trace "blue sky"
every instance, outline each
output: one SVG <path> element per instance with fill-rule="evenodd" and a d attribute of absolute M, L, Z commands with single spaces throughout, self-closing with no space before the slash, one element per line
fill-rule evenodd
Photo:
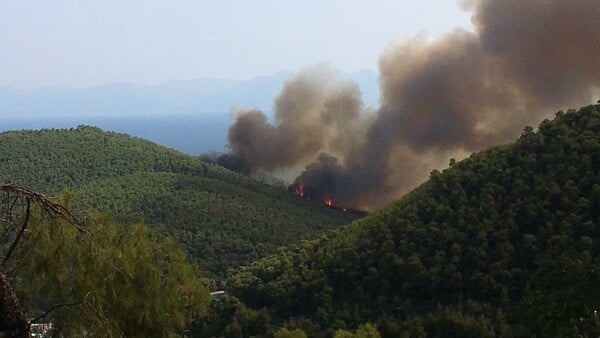
<path fill-rule="evenodd" d="M 222 1 L 172 0 L 155 1 L 151 0 L 21 0 L 0 2 L 0 86 L 31 88 L 47 86 L 89 86 L 117 82 L 152 84 L 173 80 L 207 77 L 246 79 L 283 70 L 296 71 L 312 64 L 326 62 L 343 71 L 350 72 L 362 69 L 376 70 L 378 56 L 390 43 L 422 33 L 434 38 L 457 27 L 471 29 L 470 14 L 462 11 L 454 0 L 424 0 L 414 1 L 386 0 L 360 1 L 354 0 L 288 1 L 284 0 Z"/>

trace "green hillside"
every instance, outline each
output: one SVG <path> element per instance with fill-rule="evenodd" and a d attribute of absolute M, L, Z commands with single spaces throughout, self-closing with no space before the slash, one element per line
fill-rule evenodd
<path fill-rule="evenodd" d="M 528 126 L 514 144 L 495 147 L 473 155 L 441 172 L 433 170 L 429 181 L 397 202 L 332 234 L 247 266 L 229 280 L 227 289 L 248 307 L 247 312 L 268 310 L 261 323 L 267 323 L 260 330 L 232 315 L 218 315 L 233 322 L 212 321 L 223 330 L 238 327 L 254 334 L 270 331 L 270 324 L 304 329 L 310 337 L 331 336 L 336 329 L 353 329 L 367 321 L 376 324 L 384 337 L 490 337 L 499 336 L 548 337 L 593 336 L 600 326 L 600 220 L 600 105 L 583 107 L 580 111 L 559 112 L 554 120 L 542 122 L 537 132 Z"/>
<path fill-rule="evenodd" d="M 94 127 L 82 126 L 75 129 L 63 130 L 16 131 L 0 133 L 0 179 L 58 196 L 67 188 L 75 193 L 74 208 L 81 210 L 93 209 L 110 212 L 120 221 L 130 223 L 141 220 L 164 229 L 183 243 L 190 253 L 199 259 L 203 269 L 220 276 L 227 270 L 274 252 L 277 247 L 316 237 L 328 229 L 343 225 L 360 216 L 304 201 L 289 193 L 219 167 L 201 162 L 196 158 L 141 139 L 102 130 Z"/>

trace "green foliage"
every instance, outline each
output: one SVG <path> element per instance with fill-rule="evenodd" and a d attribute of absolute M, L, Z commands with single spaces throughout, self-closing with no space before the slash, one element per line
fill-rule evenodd
<path fill-rule="evenodd" d="M 282 189 L 277 189 L 219 167 L 201 162 L 198 158 L 177 152 L 144 140 L 81 125 L 77 129 L 6 132 L 0 134 L 0 175 L 1 179 L 56 195 L 66 188 L 75 193 L 74 208 L 81 210 L 93 209 L 112 214 L 120 223 L 131 224 L 143 221 L 152 227 L 161 229 L 183 244 L 187 251 L 198 259 L 204 271 L 208 271 L 214 277 L 223 277 L 226 271 L 273 253 L 278 247 L 290 245 L 305 239 L 315 238 L 327 230 L 344 225 L 362 215 L 344 212 L 305 201 Z"/>
<path fill-rule="evenodd" d="M 264 309 L 253 310 L 248 308 L 235 297 L 226 296 L 212 302 L 206 315 L 192 324 L 190 331 L 190 336 L 205 338 L 222 336 L 223 335 L 231 337 L 250 337 L 270 333 L 271 327 L 270 317 L 268 311 Z"/>
<path fill-rule="evenodd" d="M 540 258 L 539 266 L 532 279 L 532 290 L 525 299 L 526 315 L 534 327 L 545 336 L 576 336 L 581 332 L 588 332 L 600 328 L 597 321 L 598 299 L 600 295 L 600 266 L 597 261 L 593 263 L 588 251 L 581 251 L 573 250 L 573 244 L 565 238 L 553 238 L 547 251 Z"/>
<path fill-rule="evenodd" d="M 275 338 L 307 338 L 307 336 L 305 332 L 300 329 L 288 330 L 287 328 L 283 328 L 279 330 L 272 336 Z"/>
<path fill-rule="evenodd" d="M 471 156 L 445 170 L 432 172 L 430 180 L 397 202 L 344 228 L 241 268 L 228 281 L 228 290 L 251 308 L 268 308 L 275 324 L 292 321 L 312 336 L 330 337 L 337 329 L 349 330 L 365 322 L 376 324 L 383 337 L 514 336 L 588 336 L 598 330 L 597 311 L 600 307 L 600 187 L 600 106 L 587 106 L 576 112 L 558 113 L 554 121 L 544 121 L 535 132 L 530 126 L 514 144 L 498 146 Z"/>
<path fill-rule="evenodd" d="M 424 329 L 427 333 L 429 337 L 444 337 L 485 338 L 492 338 L 497 336 L 491 320 L 481 315 L 478 318 L 473 315 L 464 313 L 459 309 L 446 308 L 433 314 L 428 314 L 427 318 L 423 321 Z M 502 332 L 501 337 L 507 332 Z"/>
<path fill-rule="evenodd" d="M 133 337 L 166 336 L 179 332 L 194 318 L 204 313 L 209 298 L 197 267 L 190 263 L 185 253 L 176 242 L 153 233 L 143 224 L 137 224 L 126 229 L 104 216 L 89 216 L 84 233 L 62 219 L 47 219 L 36 216 L 29 228 L 27 236 L 19 247 L 7 270 L 14 276 L 16 290 L 30 317 L 35 318 L 46 310 L 56 306 L 43 320 L 54 323 L 54 333 L 69 336 L 129 336 Z"/>
<path fill-rule="evenodd" d="M 170 235 L 179 240 L 207 271 L 219 274 L 230 268 L 249 263 L 275 251 L 276 247 L 288 245 L 310 236 L 315 237 L 333 225 L 342 225 L 349 215 L 341 215 L 339 211 L 303 202 L 285 192 L 273 190 L 267 194 L 228 183 L 218 179 L 199 176 L 187 176 L 171 173 L 153 173 L 143 172 L 112 179 L 96 181 L 77 188 L 77 200 L 81 206 L 96 207 L 109 203 L 103 209 L 107 209 L 118 215 L 119 221 L 128 223 L 143 220 L 155 226 L 162 226 Z"/>
<path fill-rule="evenodd" d="M 353 333 L 349 331 L 341 329 L 335 332 L 334 338 L 381 338 L 381 336 L 375 325 L 368 323 L 359 326 L 355 332 Z"/>
<path fill-rule="evenodd" d="M 65 188 L 79 185 L 98 179 L 120 176 L 141 171 L 158 171 L 187 172 L 208 167 L 195 165 L 193 158 L 164 147 L 159 146 L 144 140 L 110 132 L 105 132 L 98 128 L 86 126 L 81 126 L 75 129 L 65 130 L 50 129 L 31 131 L 13 131 L 0 134 L 0 176 L 4 179 L 36 190 L 57 194 Z M 220 174 L 218 170 L 212 170 L 216 175 Z"/>

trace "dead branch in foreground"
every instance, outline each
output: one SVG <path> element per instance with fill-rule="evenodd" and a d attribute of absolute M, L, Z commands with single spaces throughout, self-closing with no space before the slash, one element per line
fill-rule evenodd
<path fill-rule="evenodd" d="M 3 233 L 0 237 L 0 242 L 10 242 L 8 249 L 2 260 L 0 267 L 0 336 L 13 337 L 30 337 L 30 326 L 33 321 L 28 321 L 24 311 L 5 273 L 4 268 L 15 249 L 21 241 L 31 219 L 32 204 L 41 207 L 45 215 L 52 218 L 61 218 L 72 224 L 81 232 L 85 232 L 81 222 L 72 212 L 62 205 L 52 200 L 43 193 L 12 184 L 0 184 L 0 204 L 1 212 L 0 222 L 5 228 Z M 59 304 L 54 306 L 36 320 L 43 318 L 54 309 L 64 306 L 82 304 L 83 302 L 68 304 Z M 16 220 L 20 218 L 20 223 Z"/>

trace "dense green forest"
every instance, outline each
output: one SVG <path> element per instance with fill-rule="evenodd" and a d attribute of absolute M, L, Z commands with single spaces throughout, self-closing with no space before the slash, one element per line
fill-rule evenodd
<path fill-rule="evenodd" d="M 160 233 L 148 232 L 143 224 L 119 229 L 111 220 L 90 214 L 92 224 L 103 225 L 97 230 L 100 247 L 92 240 L 72 249 L 74 260 L 84 262 L 104 257 L 97 272 L 113 268 L 111 285 L 133 287 L 142 280 L 124 283 L 118 281 L 135 271 L 135 259 L 120 266 L 110 263 L 113 255 L 150 260 L 165 256 L 171 244 L 160 232 L 167 233 L 183 243 L 204 269 L 225 280 L 226 296 L 207 304 L 201 299 L 188 334 L 203 337 L 437 337 L 592 337 L 600 333 L 600 241 L 600 104 L 575 110 L 557 113 L 555 119 L 543 121 L 537 130 L 527 126 L 516 142 L 487 149 L 458 162 L 451 159 L 449 169 L 431 172 L 429 181 L 386 208 L 341 227 L 362 214 L 344 212 L 304 201 L 281 189 L 277 189 L 194 158 L 142 140 L 89 127 L 75 129 L 10 132 L 0 134 L 0 174 L 10 181 L 70 198 L 75 209 L 109 211 L 127 225 L 143 220 Z M 95 289 L 90 279 L 76 277 L 96 273 L 83 263 L 56 270 L 18 290 L 22 300 L 37 306 L 36 297 L 66 296 L 60 293 L 45 295 L 52 285 L 62 285 L 67 275 L 76 287 L 66 291 Z M 57 233 L 51 228 L 38 228 L 43 247 L 64 252 L 65 244 L 81 240 L 69 227 Z M 110 308 L 122 301 L 145 315 L 163 319 L 133 297 L 111 299 L 108 292 L 96 310 L 121 315 Z M 7 267 L 33 280 L 46 264 L 23 250 L 27 266 L 18 259 Z M 113 332 L 124 332 L 137 325 L 126 315 Z M 178 320 L 169 323 L 177 332 L 186 321 Z M 182 267 L 193 281 L 198 270 Z M 48 250 L 33 251 L 45 260 Z M 186 258 L 178 253 L 174 257 L 184 264 Z M 72 267 L 88 272 L 73 275 Z M 150 269 L 149 276 L 162 275 Z M 152 290 L 163 288 L 159 282 Z M 168 308 L 159 304 L 154 309 Z"/>
<path fill-rule="evenodd" d="M 67 130 L 12 131 L 0 134 L 0 176 L 4 180 L 44 192 L 50 195 L 73 194 L 73 207 L 77 210 L 96 210 L 110 213 L 121 223 L 128 224 L 143 221 L 157 229 L 163 230 L 183 244 L 192 255 L 198 259 L 202 269 L 217 277 L 222 277 L 227 270 L 273 253 L 281 246 L 291 245 L 305 239 L 315 238 L 329 229 L 341 226 L 363 215 L 338 210 L 302 200 L 281 188 L 276 188 L 217 166 L 204 163 L 197 158 L 157 145 L 148 141 L 87 126 Z"/>
<path fill-rule="evenodd" d="M 558 112 L 555 119 L 542 122 L 537 131 L 528 126 L 514 144 L 497 146 L 475 154 L 459 162 L 451 160 L 449 169 L 431 172 L 430 180 L 395 203 L 348 226 L 251 264 L 241 269 L 227 281 L 227 291 L 234 296 L 214 305 L 209 319 L 197 325 L 198 333 L 207 336 L 225 332 L 230 336 L 271 335 L 279 327 L 278 336 L 330 337 L 342 330 L 353 330 L 362 325 L 375 325 L 383 337 L 456 337 L 533 336 L 544 337 L 595 336 L 600 328 L 597 311 L 600 303 L 600 105 L 593 105 L 576 111 Z"/>

